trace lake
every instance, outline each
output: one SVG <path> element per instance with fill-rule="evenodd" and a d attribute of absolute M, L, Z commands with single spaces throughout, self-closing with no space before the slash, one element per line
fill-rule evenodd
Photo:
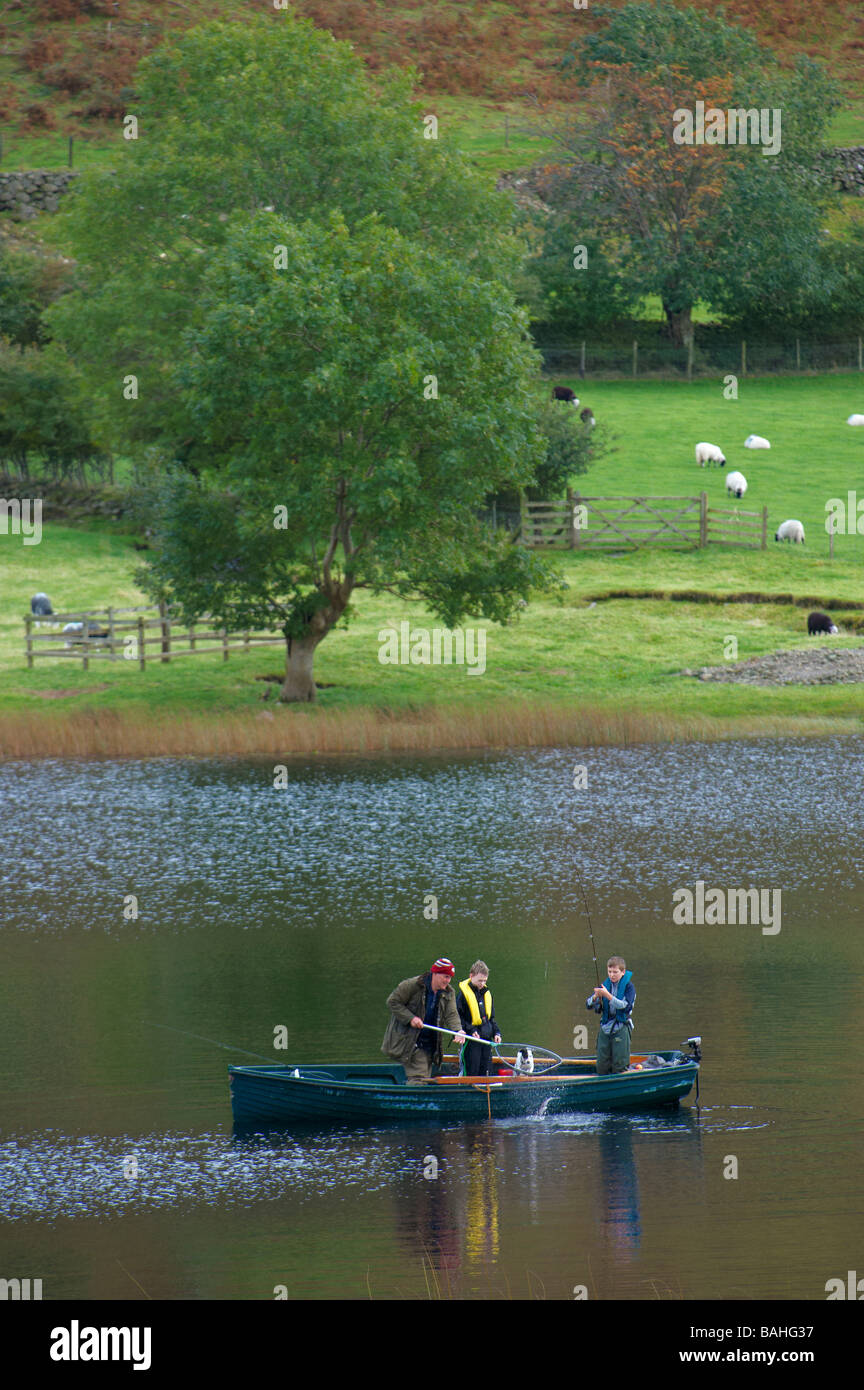
<path fill-rule="evenodd" d="M 853 1043 L 861 1001 L 864 743 L 842 738 L 294 762 L 280 779 L 268 761 L 43 762 L 0 766 L 3 919 L 0 1024 L 0 1165 L 3 1277 L 42 1278 L 44 1299 L 273 1299 L 516 1298 L 825 1300 L 825 1282 L 859 1266 L 862 1082 Z M 475 1125 L 233 1134 L 226 1067 L 255 1053 L 275 1061 L 380 1061 L 388 992 L 444 954 L 454 959 L 459 980 L 483 957 L 504 1037 L 571 1053 L 586 1022 L 592 1052 L 597 1025 L 584 1007 L 595 974 L 579 883 L 584 883 L 600 959 L 623 954 L 637 984 L 635 1050 L 678 1047 L 693 1033 L 704 1038 L 699 1112 L 692 1095 L 675 1111 L 502 1120 Z M 723 891 L 755 887 L 783 906 L 775 923 L 676 922 L 673 895 L 698 883 Z M 274 1051 L 276 1030 L 287 1029 L 288 1050 Z"/>

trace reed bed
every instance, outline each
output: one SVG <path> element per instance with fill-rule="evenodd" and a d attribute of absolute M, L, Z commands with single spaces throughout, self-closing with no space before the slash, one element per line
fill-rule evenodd
<path fill-rule="evenodd" d="M 422 711 L 375 709 L 328 712 L 293 707 L 247 715 L 211 717 L 191 714 L 151 721 L 112 711 L 90 711 L 67 717 L 46 718 L 43 712 L 0 716 L 0 759 L 198 757 L 340 755 L 415 752 L 448 752 L 559 746 L 604 746 L 681 741 L 711 741 L 747 737 L 813 737 L 860 733 L 860 719 L 840 717 L 745 716 L 735 719 L 596 708 L 502 701 L 482 709 L 431 707 Z"/>

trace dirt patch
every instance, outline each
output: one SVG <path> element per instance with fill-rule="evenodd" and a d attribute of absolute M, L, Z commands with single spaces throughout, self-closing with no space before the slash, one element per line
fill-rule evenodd
<path fill-rule="evenodd" d="M 828 685 L 864 682 L 864 649 L 840 650 L 815 646 L 809 650 L 782 651 L 722 666 L 681 671 L 682 675 L 693 676 L 700 680 L 727 683 L 742 683 L 760 686 L 809 685 Z"/>
<path fill-rule="evenodd" d="M 101 684 L 93 686 L 69 689 L 65 689 L 44 691 L 34 691 L 29 693 L 37 698 L 56 699 L 66 698 L 104 691 L 109 688 L 107 684 Z"/>

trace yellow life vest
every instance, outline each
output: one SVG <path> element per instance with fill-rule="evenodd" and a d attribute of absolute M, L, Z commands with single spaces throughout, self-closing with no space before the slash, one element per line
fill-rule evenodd
<path fill-rule="evenodd" d="M 480 1028 L 482 1022 L 476 996 L 471 986 L 470 977 L 460 983 L 460 988 L 469 1006 L 472 1027 Z M 487 1021 L 491 1021 L 492 1011 L 492 998 L 491 993 L 487 987 L 484 993 L 484 1001 Z"/>

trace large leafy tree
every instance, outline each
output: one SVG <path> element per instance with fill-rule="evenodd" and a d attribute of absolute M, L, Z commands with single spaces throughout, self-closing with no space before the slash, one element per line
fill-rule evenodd
<path fill-rule="evenodd" d="M 357 587 L 423 597 L 450 626 L 470 615 L 505 620 L 543 574 L 534 556 L 484 528 L 475 513 L 495 484 L 525 485 L 543 458 L 545 442 L 536 422 L 536 352 L 528 341 L 524 316 L 496 284 L 465 275 L 451 258 L 385 227 L 375 215 L 349 228 L 341 215 L 299 226 L 273 213 L 232 219 L 223 247 L 205 272 L 196 323 L 183 334 L 184 362 L 174 379 L 209 462 L 206 479 L 173 473 L 160 493 L 156 531 L 161 543 L 144 582 L 155 594 L 171 596 L 189 618 L 208 610 L 234 628 L 255 624 L 280 625 L 288 642 L 283 701 L 314 699 L 313 660 L 318 644 L 346 614 Z"/>
<path fill-rule="evenodd" d="M 51 324 L 91 383 L 103 435 L 149 456 L 153 470 L 155 551 L 146 585 L 161 597 L 170 595 L 189 618 L 207 610 L 235 629 L 251 623 L 278 623 L 288 642 L 284 701 L 314 699 L 313 660 L 317 645 L 347 614 L 358 585 L 421 596 L 451 625 L 471 615 L 504 620 L 544 573 L 536 558 L 483 530 L 475 516 L 489 490 L 528 483 L 545 450 L 532 399 L 540 360 L 528 341 L 525 319 L 502 284 L 520 263 L 508 198 L 491 193 L 463 161 L 426 139 L 407 75 L 379 75 L 373 89 L 351 49 L 287 12 L 252 24 L 209 24 L 148 57 L 140 72 L 139 138 L 124 147 L 115 172 L 84 175 L 56 234 L 72 244 L 80 261 L 81 288 L 51 311 Z M 137 399 L 120 389 L 128 376 L 137 377 Z"/>
<path fill-rule="evenodd" d="M 585 232 L 602 238 L 604 274 L 615 265 L 622 294 L 659 294 L 673 341 L 681 345 L 692 337 L 692 308 L 700 298 L 729 313 L 776 295 L 779 276 L 789 294 L 809 297 L 819 274 L 820 223 L 831 193 L 817 160 L 825 129 L 836 100 L 834 87 L 818 64 L 804 57 L 783 71 L 749 34 L 713 16 L 663 0 L 648 4 L 639 2 L 616 8 L 602 7 L 594 12 L 607 22 L 601 31 L 587 35 L 570 56 L 575 98 L 567 119 L 546 122 L 564 155 L 556 203 L 568 213 L 575 240 L 586 240 Z M 756 145 L 677 144 L 674 113 L 681 109 L 695 110 L 698 100 L 708 107 L 781 110 L 782 142 L 780 152 L 767 158 Z"/>

